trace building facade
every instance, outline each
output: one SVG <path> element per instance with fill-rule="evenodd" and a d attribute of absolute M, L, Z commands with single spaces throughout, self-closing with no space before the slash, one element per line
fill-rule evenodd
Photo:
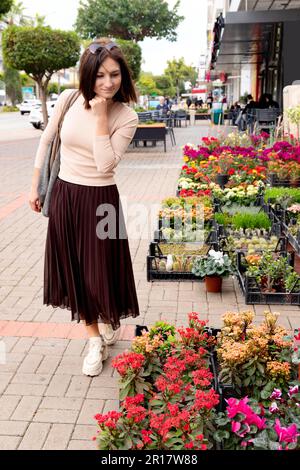
<path fill-rule="evenodd" d="M 252 94 L 255 100 L 263 93 L 270 93 L 277 102 L 282 106 L 282 96 L 283 88 L 300 79 L 300 66 L 296 52 L 300 39 L 300 0 L 209 0 L 210 8 L 210 13 L 218 16 L 208 19 L 211 38 L 210 60 L 208 66 L 212 73 L 218 74 L 222 72 L 227 76 L 226 84 L 229 101 L 233 102 L 238 100 L 240 96 L 247 92 Z M 221 11 L 224 18 L 224 26 L 217 36 L 214 31 L 216 20 Z"/>

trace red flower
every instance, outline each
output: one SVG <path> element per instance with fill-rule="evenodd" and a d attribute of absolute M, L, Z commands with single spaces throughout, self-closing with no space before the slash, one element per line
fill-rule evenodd
<path fill-rule="evenodd" d="M 118 372 L 121 376 L 125 376 L 127 373 L 129 369 L 138 371 L 142 368 L 144 364 L 145 358 L 142 354 L 138 354 L 133 352 L 124 352 L 124 353 L 117 356 L 112 362 L 112 367 L 116 368 Z"/>
<path fill-rule="evenodd" d="M 184 448 L 185 447 L 187 449 L 193 449 L 194 448 L 194 444 L 192 440 L 190 443 L 185 444 Z"/>

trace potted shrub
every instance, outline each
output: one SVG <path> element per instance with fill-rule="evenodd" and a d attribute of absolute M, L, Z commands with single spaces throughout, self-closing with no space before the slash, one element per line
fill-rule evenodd
<path fill-rule="evenodd" d="M 210 250 L 207 257 L 195 258 L 193 264 L 192 273 L 202 278 L 205 278 L 207 292 L 221 292 L 222 286 L 222 281 L 223 277 L 226 277 L 233 273 L 232 263 L 230 259 L 227 254 L 223 254 L 223 252 L 212 250 Z"/>

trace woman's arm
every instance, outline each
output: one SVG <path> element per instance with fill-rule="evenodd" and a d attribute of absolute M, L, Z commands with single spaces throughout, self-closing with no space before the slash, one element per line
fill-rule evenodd
<path fill-rule="evenodd" d="M 135 133 L 138 122 L 138 117 L 131 113 L 129 119 L 114 132 L 113 135 L 99 135 L 95 136 L 93 153 L 97 168 L 98 171 L 102 173 L 109 173 L 114 169 L 122 158 L 126 151 Z"/>
<path fill-rule="evenodd" d="M 138 122 L 138 118 L 137 114 L 128 109 L 128 116 L 111 137 L 109 134 L 107 112 L 107 103 L 104 98 L 96 97 L 90 101 L 90 103 L 92 109 L 97 118 L 96 131 L 96 135 L 94 140 L 93 153 L 97 168 L 98 171 L 102 173 L 109 173 L 116 167 L 127 149 L 135 133 Z"/>

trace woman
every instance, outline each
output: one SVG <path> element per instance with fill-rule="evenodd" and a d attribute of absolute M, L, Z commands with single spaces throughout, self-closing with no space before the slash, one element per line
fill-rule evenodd
<path fill-rule="evenodd" d="M 84 321 L 89 339 L 89 351 L 84 360 L 82 373 L 91 376 L 98 375 L 102 369 L 102 361 L 108 357 L 107 346 L 117 341 L 121 318 L 139 316 L 139 310 L 125 224 L 117 187 L 114 180 L 114 170 L 124 154 L 135 133 L 138 121 L 137 113 L 124 103 L 137 102 L 135 90 L 128 66 L 120 49 L 111 39 L 101 38 L 94 41 L 83 53 L 80 63 L 80 76 L 78 97 L 65 115 L 61 131 L 61 160 L 60 171 L 52 192 L 45 252 L 44 277 L 44 304 L 71 310 L 71 320 Z M 55 134 L 64 105 L 74 90 L 65 90 L 60 96 L 47 126 L 41 138 L 36 157 L 29 202 L 33 211 L 40 212 L 41 207 L 37 191 L 40 170 L 50 142 Z M 98 326 L 102 322 L 100 333 Z"/>

